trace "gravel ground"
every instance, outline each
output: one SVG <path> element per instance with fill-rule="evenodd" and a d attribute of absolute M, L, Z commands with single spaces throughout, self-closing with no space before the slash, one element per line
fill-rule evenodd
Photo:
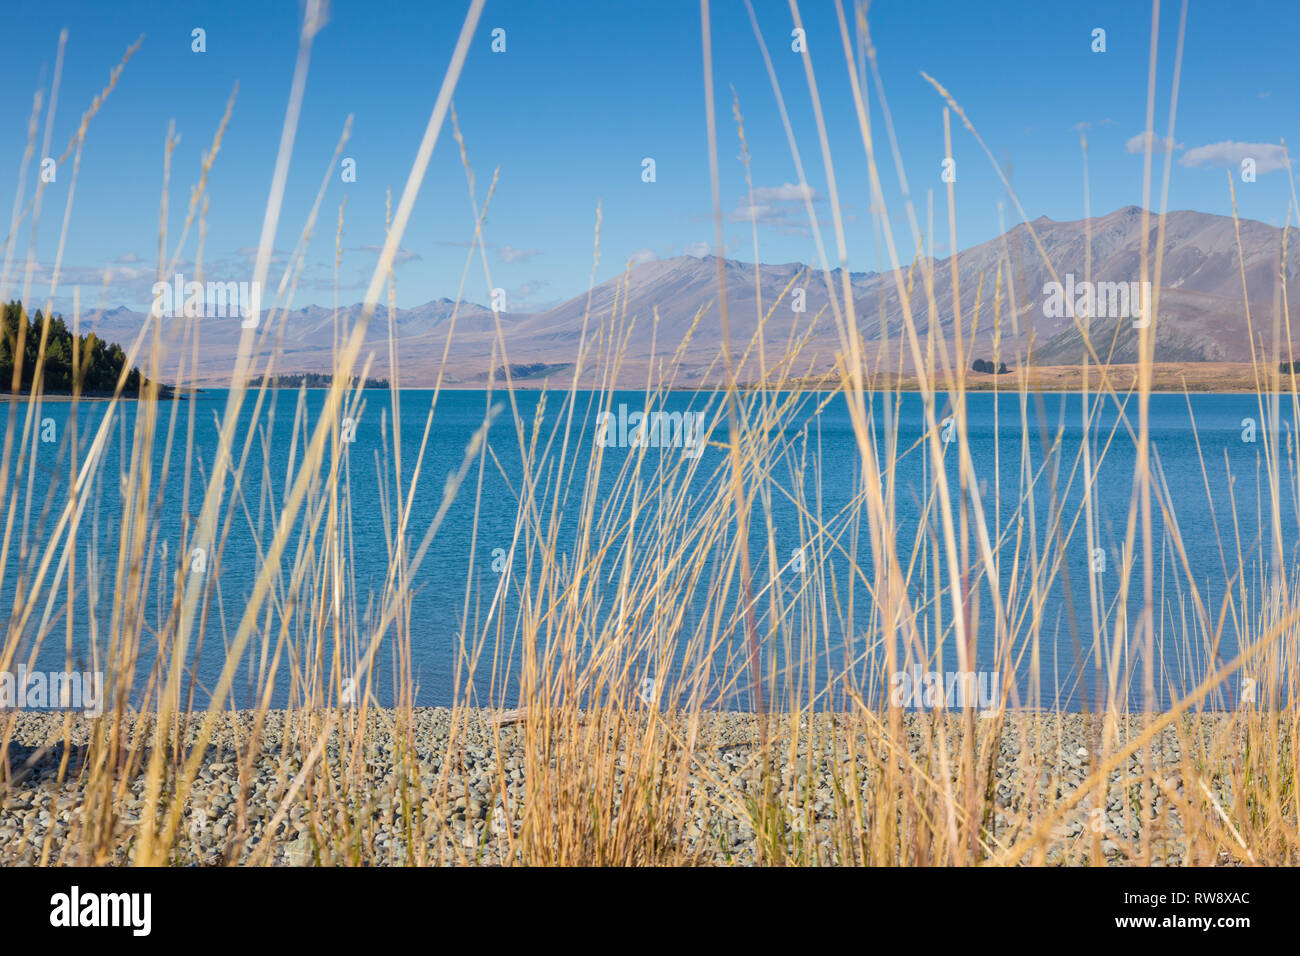
<path fill-rule="evenodd" d="M 414 841 L 427 863 L 511 863 L 511 835 L 520 831 L 527 791 L 522 728 L 517 725 L 494 726 L 485 712 L 470 711 L 449 757 L 450 710 L 421 708 L 414 715 L 410 806 L 426 820 Z M 287 786 L 299 770 L 312 740 L 285 733 L 285 714 L 268 713 L 261 748 L 241 786 L 237 753 L 247 754 L 253 715 L 244 712 L 221 717 L 184 815 L 173 861 L 186 866 L 246 862 L 264 840 Z M 352 814 L 366 822 L 350 843 L 320 839 L 330 809 L 348 804 L 347 794 L 300 791 L 272 830 L 270 863 L 294 865 L 335 862 L 402 863 L 409 859 L 402 796 L 397 795 L 392 711 L 371 712 L 363 742 L 345 741 L 344 760 L 355 753 L 364 769 L 361 785 L 353 789 Z M 856 773 L 852 773 L 842 718 L 821 714 L 801 723 L 795 744 L 787 722 L 776 729 L 779 802 L 786 809 L 785 846 L 805 862 L 838 863 L 841 855 L 832 834 L 853 832 L 855 783 L 864 799 L 872 796 L 866 737 L 858 736 Z M 682 798 L 690 814 L 667 858 L 705 863 L 753 863 L 756 858 L 755 834 L 743 801 L 762 787 L 750 758 L 757 738 L 755 720 L 745 713 L 704 714 L 692 747 L 697 768 Z M 1027 815 L 1041 814 L 1075 791 L 1090 772 L 1100 721 L 1081 714 L 1007 716 L 996 762 L 988 842 L 1005 845 L 1024 835 Z M 65 749 L 62 743 L 63 714 L 17 713 L 9 750 L 10 784 L 0 789 L 0 864 L 58 861 L 71 831 L 75 842 L 84 817 L 76 783 L 56 784 Z M 1094 828 L 1102 828 L 1102 852 L 1112 865 L 1130 862 L 1140 838 L 1140 755 L 1112 774 L 1104 813 L 1097 813 L 1090 793 L 1054 829 L 1043 863 L 1084 863 L 1092 852 Z M 1219 860 L 1188 860 L 1177 802 L 1183 795 L 1180 742 L 1169 727 L 1152 750 L 1155 776 L 1164 783 L 1148 826 L 1156 863 L 1231 862 L 1226 852 Z M 107 862 L 128 861 L 143 810 L 144 774 L 127 782 L 112 825 L 117 852 Z M 910 772 L 939 778 L 934 718 L 912 714 L 904 717 L 911 759 L 897 758 Z M 87 721 L 74 715 L 67 779 L 76 781 L 87 737 Z M 622 791 L 624 759 L 620 756 L 608 768 L 616 795 Z M 338 780 L 339 739 L 336 732 L 325 752 Z M 1032 754 L 1039 762 L 1036 792 L 1024 780 L 1033 769 Z M 1222 717 L 1202 717 L 1201 732 L 1212 733 Z M 1121 726 L 1122 737 L 1138 729 L 1136 716 Z M 126 717 L 124 737 L 130 740 L 135 719 Z"/>

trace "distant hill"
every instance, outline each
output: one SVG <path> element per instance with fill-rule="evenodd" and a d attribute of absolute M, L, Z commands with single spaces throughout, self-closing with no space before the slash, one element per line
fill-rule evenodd
<path fill-rule="evenodd" d="M 453 362 L 469 361 L 463 370 L 458 367 L 450 378 L 454 382 L 491 368 L 491 346 L 495 325 L 491 310 L 472 303 L 438 299 L 412 309 L 394 310 L 393 329 L 401 347 L 401 385 L 432 384 L 432 375 L 425 380 L 432 355 L 440 360 L 454 313 L 456 342 L 483 341 L 469 354 L 452 355 Z M 334 309 L 313 305 L 276 314 L 269 333 L 280 343 L 276 365 L 281 381 L 289 374 L 313 372 L 327 373 L 333 370 L 336 342 L 341 344 L 362 313 L 362 303 L 339 308 L 336 334 Z M 219 387 L 229 383 L 243 328 L 238 320 L 229 319 L 200 319 L 200 350 L 194 384 Z M 144 313 L 121 307 L 85 316 L 82 322 L 107 338 L 133 342 L 149 317 Z M 380 303 L 371 321 L 366 340 L 366 349 L 375 353 L 370 376 L 388 377 L 389 309 Z M 183 320 L 163 319 L 163 345 L 167 353 L 165 364 L 174 369 L 181 353 L 175 346 Z M 518 317 L 511 314 L 501 315 L 503 327 L 510 328 Z M 192 358 L 186 349 L 184 358 L 188 366 Z M 269 310 L 263 310 L 263 321 L 269 319 Z"/>
<path fill-rule="evenodd" d="M 459 307 L 445 378 L 447 384 L 479 384 L 505 359 L 513 366 L 551 369 L 572 366 L 582 337 L 609 353 L 611 321 L 619 325 L 618 348 L 624 349 L 623 384 L 644 384 L 648 368 L 670 361 L 693 326 L 691 341 L 683 348 L 676 381 L 684 386 L 721 382 L 717 258 L 683 256 L 644 263 L 605 283 L 586 293 L 539 313 L 501 315 L 507 355 L 494 355 L 497 333 L 492 311 L 468 302 Z M 1167 215 L 1155 357 L 1163 362 L 1242 362 L 1252 357 L 1232 218 L 1180 210 Z M 982 278 L 982 308 L 972 354 L 992 359 L 994 283 L 1000 263 L 1015 282 L 1004 276 L 999 359 L 1017 365 L 1032 342 L 1032 364 L 1067 365 L 1082 360 L 1082 338 L 1070 316 L 1045 310 L 1044 284 L 1052 279 L 1025 224 L 957 255 L 964 339 L 970 348 L 975 299 Z M 821 374 L 832 368 L 842 345 L 826 296 L 827 276 L 800 263 L 761 266 L 724 259 L 733 353 L 738 358 L 750 344 L 761 313 L 770 312 L 763 343 L 769 367 L 787 353 L 790 341 L 807 340 L 791 374 Z M 1087 222 L 1038 219 L 1031 224 L 1059 278 L 1085 281 L 1090 257 L 1094 283 L 1134 283 L 1140 280 L 1141 249 L 1146 241 L 1154 271 L 1158 218 L 1153 214 L 1144 240 L 1141 209 L 1129 206 Z M 886 368 L 899 366 L 903 313 L 893 272 L 849 274 L 859 334 L 869 361 Z M 401 385 L 429 385 L 437 375 L 455 303 L 442 299 L 394 313 L 392 324 L 399 342 Z M 1242 220 L 1240 232 L 1255 340 L 1271 341 L 1277 275 L 1281 272 L 1282 230 L 1256 221 Z M 312 306 L 285 315 L 277 367 L 288 372 L 328 371 L 334 359 L 334 310 Z M 198 378 L 205 385 L 228 380 L 241 330 L 237 322 L 204 322 Z M 1136 361 L 1137 333 L 1128 317 L 1091 319 L 1094 347 L 1105 356 L 1115 339 L 1114 361 Z M 953 340 L 951 259 L 935 262 L 936 335 Z M 372 375 L 387 375 L 389 316 L 381 304 L 368 331 L 367 350 L 373 352 Z M 116 309 L 100 317 L 105 337 L 135 335 L 145 316 Z M 1292 237 L 1285 272 L 1291 305 L 1300 305 L 1300 243 Z M 922 335 L 929 325 L 925 287 L 918 270 L 909 302 Z M 755 347 L 740 369 L 741 380 L 757 379 L 758 351 Z M 340 325 L 348 329 L 362 310 L 359 304 L 340 310 Z M 790 292 L 803 288 L 805 312 L 792 312 Z M 844 278 L 833 270 L 829 276 L 838 295 Z"/>

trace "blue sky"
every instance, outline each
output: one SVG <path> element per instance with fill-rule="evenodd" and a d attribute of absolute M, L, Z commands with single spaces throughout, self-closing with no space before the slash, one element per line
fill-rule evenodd
<path fill-rule="evenodd" d="M 485 227 L 493 284 L 507 289 L 510 310 L 533 310 L 585 291 L 590 271 L 596 205 L 603 202 L 600 281 L 620 272 L 629 258 L 666 257 L 713 247 L 698 2 L 489 0 L 454 100 L 482 197 L 496 166 L 502 176 Z M 107 304 L 145 308 L 156 258 L 164 138 L 171 119 L 182 138 L 174 155 L 170 223 L 178 231 L 200 164 L 236 80 L 240 88 L 231 125 L 209 183 L 208 278 L 239 279 L 252 268 L 246 251 L 257 244 L 293 68 L 301 6 L 287 1 L 152 2 L 24 3 L 7 15 L 6 74 L 0 109 L 0 209 L 10 211 L 34 93 L 50 82 L 61 27 L 69 36 L 51 152 L 58 156 L 125 49 L 143 32 L 143 44 L 90 128 L 76 190 L 60 298 L 83 282 L 83 298 L 98 302 L 102 272 L 114 269 Z M 1145 126 L 1150 6 L 1134 0 L 1000 0 L 997 4 L 875 0 L 869 21 L 914 200 L 924 223 L 927 190 L 934 193 L 937 252 L 948 250 L 941 99 L 919 74 L 926 70 L 952 91 L 1010 177 L 1029 218 L 1078 219 L 1084 212 L 1079 130 L 1086 127 L 1093 214 L 1142 201 L 1142 158 L 1129 143 Z M 385 190 L 403 186 L 467 7 L 463 2 L 382 3 L 335 0 L 314 51 L 276 249 L 293 248 L 348 113 L 355 115 L 346 155 L 356 160 L 357 182 L 345 184 L 334 170 L 296 305 L 330 304 L 337 205 L 347 197 L 340 299 L 357 301 L 384 236 Z M 1236 184 L 1241 214 L 1282 226 L 1291 198 L 1288 176 L 1258 148 L 1215 145 L 1300 142 L 1293 38 L 1300 34 L 1300 4 L 1242 0 L 1190 5 L 1169 208 L 1228 214 L 1231 208 L 1224 167 L 1244 150 L 1261 155 L 1257 182 Z M 767 263 L 816 260 L 802 202 L 789 202 L 798 179 L 744 3 L 725 0 L 711 5 L 726 254 L 750 262 L 756 257 L 743 211 L 746 191 L 731 107 L 731 87 L 739 97 L 763 213 L 757 258 Z M 440 141 L 403 244 L 396 288 L 400 307 L 456 294 L 474 224 L 464 173 L 448 126 Z M 864 158 L 832 3 L 820 1 L 802 6 L 849 230 L 849 268 L 860 271 L 888 266 L 873 230 Z M 756 0 L 759 22 L 775 63 L 820 215 L 828 221 L 825 180 L 801 57 L 791 50 L 791 16 L 786 3 Z M 998 235 L 1000 202 L 1008 225 L 1019 220 L 987 159 L 954 116 L 959 249 Z M 1155 130 L 1164 136 L 1180 5 L 1162 3 Z M 72 172 L 66 165 L 47 189 L 36 255 L 43 268 L 52 262 Z M 900 238 L 910 244 L 893 162 L 883 170 L 887 202 Z M 490 295 L 477 261 L 470 273 L 465 297 L 485 304 Z M 491 52 L 491 30 L 506 29 L 506 53 Z M 642 158 L 655 158 L 657 182 L 642 183 Z M 1095 27 L 1106 29 L 1106 53 L 1090 51 Z M 190 50 L 194 27 L 206 30 L 206 53 Z M 1158 205 L 1161 156 L 1157 156 L 1152 204 Z M 872 92 L 873 117 L 884 148 L 880 109 Z M 25 227 L 16 254 L 27 255 Z"/>

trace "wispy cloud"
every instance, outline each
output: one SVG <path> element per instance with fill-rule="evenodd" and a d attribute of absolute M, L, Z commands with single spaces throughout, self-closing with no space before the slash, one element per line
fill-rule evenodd
<path fill-rule="evenodd" d="M 654 251 L 648 248 L 643 247 L 633 251 L 629 256 L 629 260 L 633 265 L 637 265 L 657 260 L 658 257 Z"/>
<path fill-rule="evenodd" d="M 1126 152 L 1132 154 L 1140 154 L 1146 152 L 1149 142 L 1151 153 L 1164 153 L 1184 148 L 1182 144 L 1178 144 L 1171 140 L 1145 131 L 1129 138 L 1125 145 Z"/>
<path fill-rule="evenodd" d="M 1257 174 L 1285 170 L 1287 166 L 1285 151 L 1279 144 L 1236 142 L 1230 140 L 1192 148 L 1179 158 L 1180 165 L 1191 167 L 1239 167 L 1243 159 L 1250 158 L 1255 159 Z"/>
<path fill-rule="evenodd" d="M 761 225 L 794 232 L 807 230 L 806 201 L 820 202 L 821 198 L 812 187 L 787 182 L 779 186 L 758 187 L 738 201 L 736 208 L 728 214 L 727 219 L 732 222 L 747 222 L 755 221 Z"/>
<path fill-rule="evenodd" d="M 509 264 L 528 261 L 541 253 L 539 249 L 520 249 L 507 244 L 499 246 L 491 242 L 482 242 L 483 249 L 494 251 L 498 259 L 503 262 Z M 436 240 L 437 245 L 459 248 L 469 248 L 475 245 L 474 241 L 466 240 Z"/>
<path fill-rule="evenodd" d="M 394 264 L 399 265 L 414 261 L 420 261 L 422 258 L 419 254 L 407 249 L 399 247 L 394 256 Z M 378 253 L 382 252 L 383 246 L 379 245 L 363 245 L 359 247 L 359 251 Z"/>
<path fill-rule="evenodd" d="M 526 262 L 539 254 L 539 250 L 535 249 L 518 249 L 507 244 L 500 247 L 496 254 L 504 263 Z"/>
<path fill-rule="evenodd" d="M 239 247 L 235 252 L 235 255 L 251 259 L 255 259 L 258 254 L 258 247 L 254 246 Z M 283 250 L 272 248 L 270 261 L 275 263 L 287 261 L 288 253 Z"/>
<path fill-rule="evenodd" d="M 1070 127 L 1071 131 L 1078 132 L 1085 132 L 1096 127 L 1105 127 L 1114 125 L 1114 120 L 1108 117 L 1094 123 L 1090 121 L 1081 121 Z"/>
<path fill-rule="evenodd" d="M 535 312 L 544 311 L 554 305 L 559 304 L 559 300 L 544 298 L 539 294 L 551 284 L 547 280 L 533 279 L 507 291 L 508 312 Z"/>
<path fill-rule="evenodd" d="M 772 187 L 759 187 L 753 190 L 755 202 L 792 201 L 801 201 L 805 199 L 811 199 L 815 201 L 819 198 L 816 192 L 810 186 L 790 183 L 786 183 L 780 186 Z"/>

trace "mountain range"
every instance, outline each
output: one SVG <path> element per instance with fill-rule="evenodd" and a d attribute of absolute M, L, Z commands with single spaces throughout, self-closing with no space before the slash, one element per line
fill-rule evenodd
<path fill-rule="evenodd" d="M 716 257 L 681 256 L 634 265 L 623 274 L 544 312 L 500 315 L 506 355 L 500 354 L 494 315 L 478 304 L 440 299 L 394 313 L 392 322 L 402 386 L 432 385 L 441 366 L 454 313 L 455 323 L 443 382 L 477 386 L 508 362 L 514 377 L 534 381 L 552 374 L 571 375 L 581 342 L 587 345 L 584 382 L 600 382 L 597 371 L 613 355 L 620 356 L 619 384 L 641 387 L 653 369 L 680 385 L 714 384 L 725 379 L 720 353 L 723 340 Z M 1152 214 L 1144 236 L 1141 208 L 1130 206 L 1088 221 L 1059 222 L 1042 217 L 956 255 L 963 338 L 970 358 L 1001 359 L 1009 364 L 1068 365 L 1082 361 L 1082 334 L 1071 315 L 1052 315 L 1045 287 L 1053 276 L 1037 247 L 1039 242 L 1060 281 L 1138 283 L 1144 240 L 1155 268 L 1159 218 Z M 1181 210 L 1166 216 L 1156 329 L 1157 362 L 1240 362 L 1252 359 L 1246 301 L 1256 346 L 1272 341 L 1275 313 L 1281 315 L 1280 278 L 1284 273 L 1289 303 L 1299 303 L 1300 250 L 1292 237 L 1282 270 L 1283 230 L 1257 221 L 1239 221 L 1241 258 L 1233 218 Z M 839 294 L 845 278 L 797 263 L 757 265 L 727 259 L 723 261 L 732 352 L 741 381 L 759 380 L 758 315 L 765 314 L 762 350 L 768 369 L 788 358 L 787 373 L 798 376 L 833 370 L 842 349 L 839 327 L 828 305 L 827 279 Z M 904 369 L 910 365 L 896 275 L 889 271 L 848 274 L 863 351 L 873 368 Z M 280 336 L 279 372 L 317 372 L 332 369 L 336 329 L 334 309 L 312 305 L 276 315 L 272 330 Z M 936 338 L 954 342 L 952 260 L 903 262 L 902 276 L 919 334 L 931 332 L 924 274 L 933 268 Z M 235 319 L 202 319 L 199 364 L 190 382 L 215 386 L 228 381 L 242 329 Z M 1089 319 L 1094 350 L 1118 363 L 1136 361 L 1138 332 L 1128 316 Z M 120 307 L 90 319 L 99 336 L 127 345 L 137 335 L 146 316 Z M 380 304 L 368 330 L 365 353 L 372 354 L 371 377 L 389 377 L 389 310 Z M 359 303 L 339 310 L 339 326 L 350 329 L 363 308 Z M 997 329 L 992 309 L 999 266 L 1003 273 Z M 802 288 L 804 311 L 791 307 Z M 1282 351 L 1289 338 L 1283 324 Z"/>

